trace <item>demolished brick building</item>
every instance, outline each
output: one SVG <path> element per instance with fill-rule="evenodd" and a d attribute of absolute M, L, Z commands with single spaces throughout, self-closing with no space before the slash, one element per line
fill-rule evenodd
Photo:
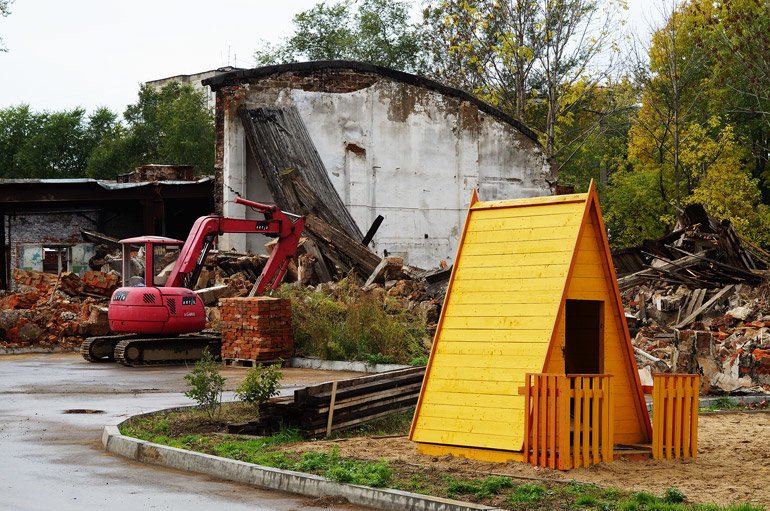
<path fill-rule="evenodd" d="M 216 92 L 216 192 L 218 212 L 230 217 L 250 218 L 244 208 L 232 202 L 238 196 L 283 207 L 266 177 L 265 159 L 280 160 L 285 168 L 274 169 L 278 175 L 289 173 L 309 162 L 325 171 L 334 189 L 330 195 L 349 211 L 359 230 L 365 231 L 380 214 L 385 218 L 370 246 L 379 256 L 396 255 L 412 266 L 429 267 L 454 257 L 472 189 L 478 189 L 482 200 L 549 195 L 557 175 L 531 130 L 489 105 L 463 92 L 417 76 L 359 62 L 334 61 L 286 64 L 224 73 L 202 81 Z M 223 235 L 222 247 L 261 252 L 265 241 L 255 236 Z M 280 138 L 309 141 L 301 154 L 297 144 L 280 145 Z M 292 154 L 280 154 L 287 146 Z"/>

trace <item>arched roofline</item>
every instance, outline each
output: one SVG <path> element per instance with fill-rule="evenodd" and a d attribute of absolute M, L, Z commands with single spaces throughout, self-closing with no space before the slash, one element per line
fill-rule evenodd
<path fill-rule="evenodd" d="M 266 66 L 250 69 L 241 69 L 223 73 L 201 81 L 215 91 L 224 87 L 235 85 L 272 75 L 290 72 L 295 73 L 309 73 L 332 70 L 350 70 L 365 73 L 375 74 L 392 80 L 427 89 L 474 104 L 482 111 L 510 125 L 539 145 L 537 134 L 521 122 L 498 109 L 462 90 L 446 86 L 428 78 L 364 62 L 341 60 L 299 62 Z"/>

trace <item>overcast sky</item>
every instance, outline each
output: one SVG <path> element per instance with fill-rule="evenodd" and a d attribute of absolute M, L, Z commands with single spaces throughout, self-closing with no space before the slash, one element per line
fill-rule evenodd
<path fill-rule="evenodd" d="M 319 0 L 224 0 L 212 1 L 133 0 L 127 3 L 104 0 L 16 0 L 11 6 L 11 15 L 0 19 L 0 36 L 9 52 L 0 54 L 0 108 L 26 103 L 36 110 L 83 107 L 90 111 L 99 106 L 105 106 L 121 114 L 126 105 L 135 101 L 139 84 L 146 81 L 182 74 L 190 74 L 227 65 L 253 67 L 253 52 L 261 40 L 276 42 L 291 33 L 293 15 L 316 4 Z M 646 25 L 644 18 L 655 14 L 648 0 L 629 0 L 628 20 L 643 29 Z"/>

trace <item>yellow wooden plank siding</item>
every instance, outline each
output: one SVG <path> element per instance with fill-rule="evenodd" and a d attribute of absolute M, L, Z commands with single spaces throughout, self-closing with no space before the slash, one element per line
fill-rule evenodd
<path fill-rule="evenodd" d="M 600 244 L 602 234 L 595 225 L 597 218 L 593 212 L 589 216 L 590 223 L 585 224 L 578 250 L 576 261 L 568 286 L 566 299 L 592 300 L 604 302 L 604 330 L 600 373 L 614 375 L 615 443 L 644 443 L 649 441 L 645 426 L 646 412 L 641 409 L 636 386 L 632 384 L 636 375 L 636 367 L 631 365 L 627 354 L 621 321 L 626 321 L 619 316 L 613 289 L 609 287 L 607 263 Z M 563 309 L 560 314 L 554 346 L 550 352 L 549 363 L 544 372 L 564 372 L 565 363 L 562 350 L 565 344 L 565 325 Z"/>
<path fill-rule="evenodd" d="M 412 429 L 411 440 L 422 443 L 519 452 L 523 442 L 524 398 L 517 394 L 526 373 L 542 371 L 584 212 L 586 195 L 573 195 L 554 204 L 552 199 L 502 201 L 494 203 L 477 202 L 471 206 L 463 239 L 456 258 L 454 272 L 433 346 L 430 363 Z"/>

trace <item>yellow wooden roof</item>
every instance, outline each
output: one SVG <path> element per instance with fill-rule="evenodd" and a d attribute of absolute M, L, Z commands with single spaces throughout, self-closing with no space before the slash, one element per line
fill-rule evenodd
<path fill-rule="evenodd" d="M 411 439 L 418 442 L 513 450 L 520 450 L 523 438 L 523 398 L 517 394 L 526 373 L 542 372 L 559 310 L 587 206 L 589 194 L 579 194 L 477 203 L 474 193 L 433 347 L 426 377 L 412 428 Z"/>

